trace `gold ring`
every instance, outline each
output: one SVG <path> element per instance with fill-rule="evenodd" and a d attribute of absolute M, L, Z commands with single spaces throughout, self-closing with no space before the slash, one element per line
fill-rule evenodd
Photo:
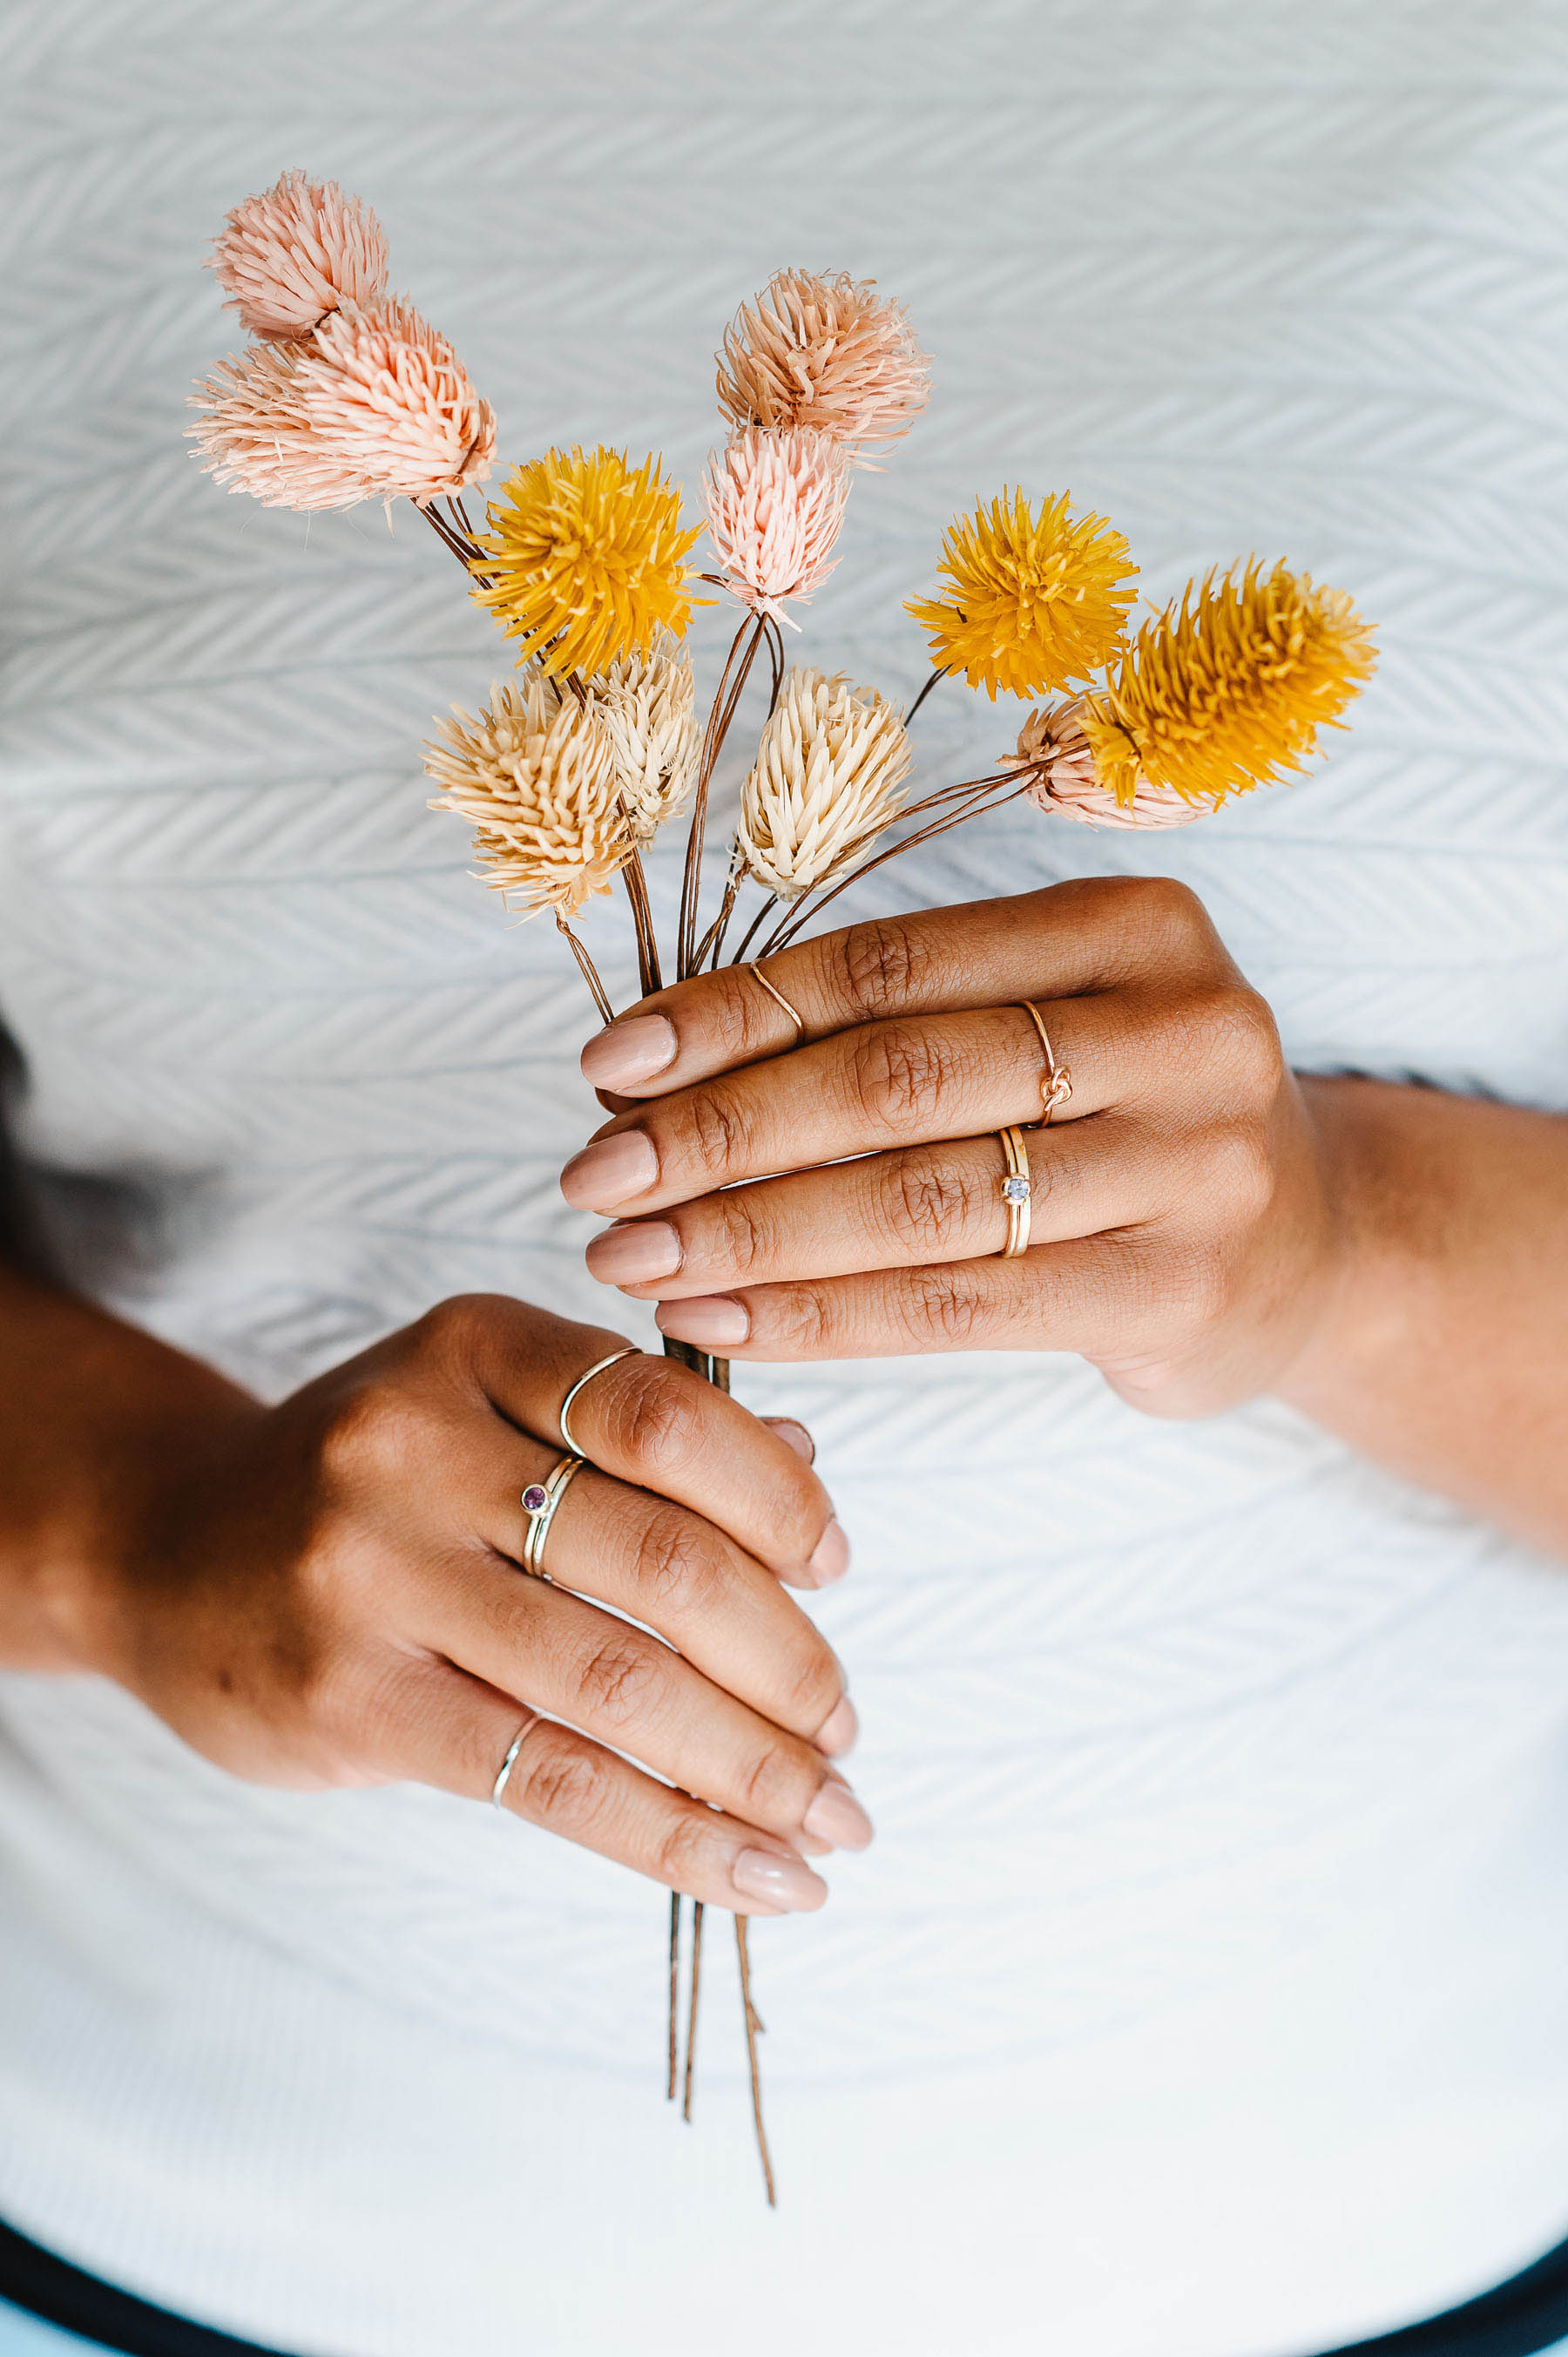
<path fill-rule="evenodd" d="M 521 1491 L 520 1501 L 528 1518 L 521 1565 L 524 1572 L 548 1583 L 552 1577 L 543 1569 L 543 1552 L 551 1524 L 569 1484 L 586 1461 L 581 1456 L 568 1455 L 559 1459 L 542 1483 L 532 1483 Z"/>
<path fill-rule="evenodd" d="M 1067 1067 L 1058 1065 L 1047 1031 L 1037 1007 L 1030 1001 L 1016 1003 L 1028 1016 L 1038 1036 L 1045 1055 L 1046 1068 L 1040 1082 L 1042 1103 L 1041 1127 L 1048 1125 L 1055 1112 L 1069 1102 L 1073 1092 L 1072 1075 Z"/>
<path fill-rule="evenodd" d="M 572 1435 L 568 1422 L 568 1413 L 576 1397 L 593 1379 L 612 1365 L 630 1355 L 642 1355 L 639 1346 L 626 1346 L 594 1364 L 571 1385 L 561 1405 L 558 1416 L 562 1437 L 567 1448 L 576 1453 L 585 1455 Z"/>
<path fill-rule="evenodd" d="M 744 967 L 775 1001 L 795 1025 L 800 1038 L 803 1039 L 806 1027 L 797 1011 L 787 998 L 754 963 Z"/>
<path fill-rule="evenodd" d="M 999 1257 L 1020 1256 L 1027 1248 L 1031 1220 L 1031 1179 L 1023 1133 L 1016 1125 L 1008 1125 L 997 1133 L 1007 1165 L 1006 1173 L 1000 1183 L 1008 1219 L 1008 1234 Z"/>

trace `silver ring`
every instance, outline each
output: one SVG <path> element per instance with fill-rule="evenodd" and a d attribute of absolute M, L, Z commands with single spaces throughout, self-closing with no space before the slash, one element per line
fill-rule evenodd
<path fill-rule="evenodd" d="M 577 1455 L 568 1455 L 559 1459 L 542 1483 L 532 1483 L 521 1491 L 520 1501 L 528 1518 L 521 1566 L 528 1574 L 549 1583 L 550 1576 L 543 1566 L 543 1551 L 552 1523 L 568 1486 L 587 1460 Z"/>
<path fill-rule="evenodd" d="M 531 1714 L 524 1721 L 514 1737 L 505 1755 L 492 1786 L 490 1797 L 492 1806 L 499 1809 L 502 1808 L 504 1792 L 526 1736 L 535 1722 L 535 1716 Z"/>
<path fill-rule="evenodd" d="M 585 1454 L 573 1437 L 568 1423 L 568 1413 L 574 1402 L 588 1383 L 610 1366 L 631 1355 L 643 1355 L 639 1347 L 632 1345 L 620 1349 L 594 1364 L 571 1385 L 561 1405 L 558 1416 L 563 1439 L 568 1448 L 576 1454 Z"/>

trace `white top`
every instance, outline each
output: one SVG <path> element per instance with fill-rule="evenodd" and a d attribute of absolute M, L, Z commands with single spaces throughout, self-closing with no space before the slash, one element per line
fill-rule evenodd
<path fill-rule="evenodd" d="M 272 1395 L 458 1288 L 498 1287 L 603 1319 L 554 1173 L 597 1115 L 575 1068 L 590 1010 L 553 931 L 508 928 L 418 772 L 430 715 L 480 697 L 503 650 L 409 511 L 305 521 L 219 495 L 181 449 L 187 383 L 231 340 L 198 256 L 228 204 L 295 162 L 341 178 L 383 213 L 395 270 L 496 402 L 511 457 L 572 439 L 661 447 L 690 487 L 714 428 L 709 358 L 726 314 L 781 262 L 854 268 L 908 297 L 937 364 L 930 413 L 854 496 L 839 572 L 805 619 L 804 655 L 908 694 L 924 657 L 899 600 L 929 582 L 941 525 L 979 490 L 1067 488 L 1129 532 L 1153 596 L 1252 548 L 1350 588 L 1382 629 L 1383 663 L 1326 775 L 1147 842 L 1017 814 L 876 878 L 860 909 L 960 899 L 1096 869 L 1176 872 L 1197 887 L 1300 1060 L 1568 1105 L 1568 533 L 1563 463 L 1564 16 L 1556 6 L 1028 1 L 536 5 L 231 0 L 224 10 L 16 1 L 6 21 L 27 116 L 0 145 L 11 361 L 3 388 L 10 640 L 0 782 L 0 1006 L 32 1066 L 22 1135 L 84 1282 Z M 749 2147 L 727 1971 L 714 1967 L 693 2130 L 660 2101 L 662 1897 L 490 1812 L 414 1788 L 305 1798 L 230 1781 L 111 1687 L 0 1681 L 0 2215 L 81 2264 L 174 2308 L 309 2357 L 682 2357 L 720 2334 L 754 2356 L 903 2357 L 1284 2357 L 1398 2323 L 1482 2287 L 1568 2229 L 1568 1579 L 1270 1404 L 1189 1427 L 1140 1420 L 1073 1359 L 995 1356 L 739 1372 L 742 1397 L 808 1420 L 858 1559 L 820 1610 L 863 1710 L 855 1776 L 881 1830 L 819 1918 L 759 1925 L 755 1941 L 782 2209 L 765 2212 Z M 1020 713 L 944 685 L 920 721 L 933 777 L 964 775 L 1007 743 Z M 622 1004 L 634 991 L 618 908 L 596 930 Z M 653 859 L 666 910 L 678 851 Z"/>

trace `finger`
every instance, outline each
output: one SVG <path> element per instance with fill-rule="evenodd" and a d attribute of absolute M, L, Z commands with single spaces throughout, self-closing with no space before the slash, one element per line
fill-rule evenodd
<path fill-rule="evenodd" d="M 784 1577 L 812 1586 L 848 1562 L 848 1548 L 824 1487 L 797 1449 L 725 1394 L 678 1361 L 639 1352 L 603 1368 L 577 1395 L 571 1408 L 572 1435 L 581 1452 L 602 1470 L 688 1505 L 730 1534 L 743 1548 Z M 466 1396 L 484 1400 L 510 1424 L 552 1443 L 560 1440 L 560 1407 L 574 1383 L 598 1361 L 628 1348 L 624 1336 L 543 1314 L 501 1296 L 466 1296 L 444 1303 L 424 1321 L 456 1384 Z"/>
<path fill-rule="evenodd" d="M 911 1269 L 875 1272 L 822 1280 L 736 1289 L 724 1294 L 662 1303 L 657 1314 L 661 1330 L 736 1358 L 761 1361 L 809 1361 L 986 1349 L 1065 1351 L 1097 1360 L 1134 1351 L 1144 1340 L 1155 1297 L 1150 1272 L 1151 1241 L 1144 1232 L 1044 1245 L 1011 1260 L 994 1256 Z"/>
<path fill-rule="evenodd" d="M 860 1848 L 872 1838 L 870 1822 L 822 1753 L 809 1739 L 768 1720 L 711 1681 L 654 1635 L 553 1585 L 520 1575 L 493 1557 L 451 1562 L 446 1579 L 425 1589 L 415 1640 L 503 1692 L 524 1691 L 533 1706 L 645 1765 L 682 1789 L 802 1846 Z M 808 1722 L 823 1692 L 812 1666 L 813 1693 L 801 1697 L 793 1713 L 798 1722 Z"/>
<path fill-rule="evenodd" d="M 723 968 L 657 993 L 591 1039 L 582 1052 L 582 1070 L 591 1083 L 633 1096 L 659 1095 L 716 1072 L 786 1051 L 844 1028 L 897 1016 L 959 1012 L 1025 998 L 1075 996 L 1182 973 L 1218 958 L 1229 967 L 1201 904 L 1187 888 L 1165 878 L 1104 877 L 1074 880 L 1028 894 L 872 920 L 800 943 L 764 961 L 768 979 L 800 1017 L 800 1027 L 745 966 Z"/>
<path fill-rule="evenodd" d="M 501 1792 L 501 1806 L 514 1815 L 671 1888 L 742 1914 L 774 1914 L 819 1909 L 827 1896 L 827 1885 L 778 1836 L 718 1812 L 653 1780 L 599 1744 L 529 1709 L 516 1699 L 442 1663 L 400 1663 L 380 1693 L 381 1744 L 388 1774 L 486 1802 L 516 1737 L 522 1737 Z"/>
<path fill-rule="evenodd" d="M 653 1103 L 618 1122 L 565 1166 L 560 1184 L 569 1202 L 598 1212 L 647 1212 L 742 1180 L 893 1147 L 960 1138 L 1040 1119 L 1047 1069 L 1035 1024 L 1019 1005 L 962 1014 L 901 1018 L 843 1031 L 772 1061 L 742 1068 Z M 1077 1116 L 1136 1101 L 1154 1071 L 1167 1072 L 1176 1051 L 1177 1011 L 1138 992 L 1047 1003 L 1043 1008 L 1059 1073 L 1070 1068 L 1073 1093 L 1065 1112 Z"/>
<path fill-rule="evenodd" d="M 725 1189 L 669 1210 L 661 1219 L 622 1222 L 596 1237 L 586 1250 L 587 1267 L 600 1280 L 641 1298 L 672 1300 L 733 1287 L 969 1259 L 1001 1252 L 1011 1230 L 1002 1183 L 1010 1168 L 993 1133 L 957 1143 L 875 1156 Z M 1139 1116 L 1106 1114 L 1080 1123 L 1022 1133 L 1030 1179 L 1030 1238 L 1035 1245 L 1094 1233 L 1153 1218 L 1167 1205 L 1173 1182 L 1171 1140 L 1156 1136 Z"/>
<path fill-rule="evenodd" d="M 824 1637 L 768 1570 L 706 1520 L 669 1501 L 585 1469 L 571 1480 L 549 1520 L 539 1567 L 556 1587 L 592 1599 L 653 1629 L 707 1677 L 768 1720 L 832 1754 L 854 1731 L 841 1663 Z M 506 1457 L 485 1464 L 482 1451 L 464 1460 L 462 1522 L 485 1545 L 521 1567 L 529 1517 L 521 1494 L 560 1461 L 535 1444 L 518 1439 Z"/>

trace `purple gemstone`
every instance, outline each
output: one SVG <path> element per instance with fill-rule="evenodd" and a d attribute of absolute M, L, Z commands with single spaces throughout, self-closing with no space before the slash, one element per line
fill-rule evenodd
<path fill-rule="evenodd" d="M 548 1501 L 546 1490 L 541 1484 L 532 1484 L 521 1492 L 521 1504 L 530 1514 L 536 1514 L 543 1509 Z"/>

